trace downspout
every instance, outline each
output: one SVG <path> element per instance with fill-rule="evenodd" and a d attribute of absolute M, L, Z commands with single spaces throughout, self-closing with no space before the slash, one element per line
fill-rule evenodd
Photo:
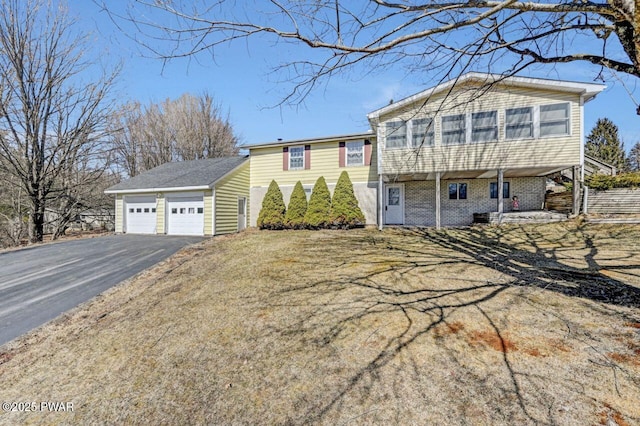
<path fill-rule="evenodd" d="M 376 146 L 377 162 L 378 184 L 377 216 L 378 226 L 378 230 L 382 231 L 383 227 L 383 209 L 384 197 L 383 168 L 382 151 L 381 144 L 382 140 L 378 117 L 376 117 L 375 125 L 376 135 Z"/>

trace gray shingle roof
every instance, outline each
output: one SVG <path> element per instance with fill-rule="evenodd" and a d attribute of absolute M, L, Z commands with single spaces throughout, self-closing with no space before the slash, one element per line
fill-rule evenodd
<path fill-rule="evenodd" d="M 193 187 L 209 186 L 246 161 L 248 161 L 248 156 L 236 156 L 232 157 L 213 158 L 198 160 L 167 163 L 142 173 L 128 180 L 119 183 L 107 189 L 106 192 L 116 192 L 120 191 L 150 189 L 155 190 L 170 188 Z"/>

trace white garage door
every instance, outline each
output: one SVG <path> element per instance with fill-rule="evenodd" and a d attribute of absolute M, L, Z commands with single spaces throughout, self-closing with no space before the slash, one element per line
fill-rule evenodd
<path fill-rule="evenodd" d="M 167 198 L 168 234 L 175 235 L 204 235 L 204 199 L 203 195 L 192 195 L 188 196 L 176 196 Z"/>
<path fill-rule="evenodd" d="M 141 196 L 135 197 L 131 197 L 127 196 L 125 199 L 125 209 L 126 215 L 125 224 L 127 233 L 152 234 L 156 233 L 156 201 L 154 196 L 145 197 Z"/>

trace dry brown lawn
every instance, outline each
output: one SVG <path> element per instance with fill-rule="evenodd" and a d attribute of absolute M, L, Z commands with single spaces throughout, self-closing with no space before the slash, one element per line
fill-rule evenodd
<path fill-rule="evenodd" d="M 73 402 L 73 412 L 0 412 L 1 424 L 335 424 L 500 424 L 625 425 L 640 424 L 640 226 L 566 224 L 490 227 L 438 231 L 402 229 L 306 232 L 249 232 L 211 240 L 187 249 L 138 278 L 121 285 L 71 313 L 0 350 L 1 401 Z"/>

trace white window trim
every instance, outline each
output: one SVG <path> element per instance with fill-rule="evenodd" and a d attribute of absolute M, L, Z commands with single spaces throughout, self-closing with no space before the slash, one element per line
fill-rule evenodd
<path fill-rule="evenodd" d="M 504 108 L 504 117 L 502 127 L 505 142 L 506 141 L 531 140 L 536 138 L 536 110 L 535 106 L 527 105 L 523 106 L 515 106 L 508 108 Z M 528 137 L 510 138 L 507 137 L 507 110 L 520 109 L 522 108 L 530 108 L 532 111 L 531 115 L 532 135 Z"/>
<path fill-rule="evenodd" d="M 571 102 L 557 102 L 555 103 L 548 103 L 536 105 L 532 105 L 514 106 L 510 108 L 505 108 L 504 113 L 504 117 L 502 127 L 505 141 L 512 141 L 531 140 L 561 138 L 571 137 L 573 135 L 572 122 L 572 109 Z M 540 131 L 541 126 L 540 113 L 540 106 L 556 105 L 558 104 L 564 104 L 568 105 L 568 115 L 567 119 L 568 123 L 568 133 L 564 134 L 558 134 L 541 136 Z M 507 124 L 506 111 L 509 109 L 515 109 L 518 108 L 532 108 L 532 115 L 533 133 L 532 137 L 516 138 L 511 139 L 507 138 L 506 129 Z"/>
<path fill-rule="evenodd" d="M 465 143 L 474 144 L 491 143 L 499 141 L 500 136 L 499 131 L 500 128 L 499 123 L 499 110 L 484 110 L 482 111 L 474 111 L 467 114 L 467 121 L 469 130 L 467 133 L 467 142 Z M 495 113 L 495 121 L 496 137 L 495 139 L 478 141 L 473 141 L 473 114 L 480 114 L 483 113 Z M 507 116 L 505 111 L 505 117 Z"/>
<path fill-rule="evenodd" d="M 411 119 L 408 123 L 407 130 L 407 148 L 415 148 L 423 146 L 435 146 L 436 133 L 435 130 L 435 117 L 424 116 L 426 117 L 415 117 Z M 430 131 L 427 131 L 426 134 L 427 135 L 431 134 L 433 138 L 433 143 L 430 144 L 426 143 L 415 146 L 413 144 L 413 132 L 414 120 L 423 120 L 421 119 L 431 120 Z"/>
<path fill-rule="evenodd" d="M 344 151 L 345 159 L 345 167 L 354 167 L 363 166 L 365 162 L 365 153 L 364 144 L 365 146 L 363 139 L 358 141 L 349 141 L 345 143 L 345 153 Z M 354 145 L 358 144 L 361 152 L 362 161 L 358 163 L 349 164 L 349 145 L 355 146 Z"/>
<path fill-rule="evenodd" d="M 385 140 L 384 145 L 385 149 L 392 149 L 390 150 L 399 149 L 403 149 L 407 147 L 410 134 L 410 121 L 401 120 L 400 118 L 396 120 L 390 120 L 385 122 L 384 124 Z M 391 123 L 404 123 L 405 127 L 405 143 L 400 146 L 393 146 L 389 147 L 387 141 L 388 141 L 387 124 Z"/>
<path fill-rule="evenodd" d="M 557 102 L 553 103 L 548 103 L 542 104 L 537 106 L 538 112 L 537 123 L 538 133 L 538 137 L 546 139 L 550 138 L 567 137 L 572 135 L 571 107 L 571 102 Z M 568 132 L 561 134 L 556 134 L 541 136 L 540 133 L 541 124 L 540 115 L 540 108 L 543 106 L 553 106 L 556 105 L 567 105 L 567 119 L 566 117 Z M 557 119 L 553 121 L 558 121 Z"/>
<path fill-rule="evenodd" d="M 471 139 L 470 113 L 455 113 L 451 114 L 440 116 L 440 144 L 443 146 L 448 146 L 463 145 L 468 143 Z M 464 122 L 465 126 L 464 133 L 464 140 L 461 142 L 456 142 L 444 143 L 444 118 L 449 117 L 456 116 L 460 116 L 464 116 Z"/>
<path fill-rule="evenodd" d="M 304 145 L 296 145 L 298 146 L 293 146 L 289 147 L 288 154 L 288 163 L 289 161 L 288 168 L 290 170 L 304 170 L 305 168 L 305 149 Z M 298 167 L 292 167 L 292 152 L 294 149 L 298 149 L 299 147 L 302 151 L 302 166 Z"/>

